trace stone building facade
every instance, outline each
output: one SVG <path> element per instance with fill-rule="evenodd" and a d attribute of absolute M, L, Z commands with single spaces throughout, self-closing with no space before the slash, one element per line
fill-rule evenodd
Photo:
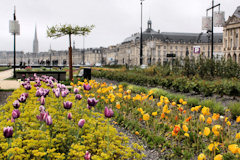
<path fill-rule="evenodd" d="M 207 33 L 188 33 L 166 32 L 155 31 L 152 27 L 152 22 L 150 19 L 147 23 L 147 28 L 143 33 L 143 64 L 147 65 L 160 64 L 164 64 L 170 62 L 176 58 L 183 59 L 187 56 L 195 59 L 200 57 L 211 58 L 211 35 Z M 106 48 L 101 47 L 97 48 L 80 49 L 76 49 L 73 44 L 73 66 L 86 65 L 93 65 L 100 62 L 103 65 L 116 64 L 123 65 L 136 66 L 140 65 L 140 33 L 135 33 L 119 44 L 110 46 Z M 236 10 L 233 15 L 228 18 L 223 29 L 223 33 L 214 33 L 214 56 L 219 59 L 222 57 L 226 59 L 231 58 L 234 62 L 240 63 L 240 5 Z M 30 53 L 17 52 L 17 64 L 24 63 L 27 65 L 59 65 L 63 66 L 68 65 L 68 50 L 57 51 L 50 49 L 48 52 Z M 12 52 L 5 52 L 3 50 L 0 54 L 0 64 L 13 64 L 13 56 Z M 173 55 L 176 57 L 169 57 L 169 55 Z M 34 39 L 37 39 L 36 35 Z"/>
<path fill-rule="evenodd" d="M 226 59 L 231 59 L 239 64 L 240 64 L 240 7 L 239 5 L 232 16 L 230 16 L 226 22 L 226 23 L 223 30 L 223 47 L 224 55 Z"/>

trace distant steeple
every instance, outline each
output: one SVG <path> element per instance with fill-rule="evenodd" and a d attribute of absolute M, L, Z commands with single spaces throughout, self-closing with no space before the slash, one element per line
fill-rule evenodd
<path fill-rule="evenodd" d="M 35 35 L 33 43 L 33 53 L 38 53 L 39 51 L 38 41 L 37 36 L 37 28 L 35 25 Z"/>
<path fill-rule="evenodd" d="M 152 22 L 149 17 L 148 24 L 148 29 L 152 29 Z"/>

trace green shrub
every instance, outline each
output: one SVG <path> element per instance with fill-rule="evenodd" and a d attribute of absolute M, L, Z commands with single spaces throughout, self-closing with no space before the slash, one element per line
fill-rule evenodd
<path fill-rule="evenodd" d="M 188 106 L 190 107 L 194 107 L 200 104 L 199 101 L 199 99 L 197 98 L 191 98 L 191 97 L 187 99 Z"/>
<path fill-rule="evenodd" d="M 212 99 L 209 99 L 202 101 L 201 104 L 203 106 L 209 107 L 211 112 L 214 113 L 224 114 L 224 106 L 223 106 L 219 103 L 215 102 L 217 101 Z"/>
<path fill-rule="evenodd" d="M 240 102 L 236 102 L 238 103 L 232 103 L 228 106 L 231 112 L 234 119 L 238 116 L 240 116 Z"/>

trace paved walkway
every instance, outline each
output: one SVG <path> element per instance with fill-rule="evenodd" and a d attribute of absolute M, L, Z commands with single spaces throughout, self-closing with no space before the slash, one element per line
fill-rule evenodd
<path fill-rule="evenodd" d="M 0 89 L 16 89 L 20 87 L 20 82 L 19 82 L 16 80 L 4 80 L 13 76 L 13 69 L 9 69 L 11 70 L 8 70 L 0 72 Z"/>

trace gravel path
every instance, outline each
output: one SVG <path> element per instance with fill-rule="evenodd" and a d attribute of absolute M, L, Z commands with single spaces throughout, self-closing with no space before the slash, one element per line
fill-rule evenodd
<path fill-rule="evenodd" d="M 129 131 L 122 127 L 118 125 L 114 125 L 115 129 L 116 128 L 119 133 L 121 132 L 125 134 L 129 139 L 130 146 L 132 145 L 130 144 L 136 143 L 144 147 L 144 151 L 141 153 L 144 153 L 146 157 L 143 158 L 143 160 L 158 160 L 163 159 L 165 158 L 160 158 L 160 156 L 159 152 L 155 149 L 150 149 L 145 142 L 141 140 L 138 136 L 135 135 L 130 133 Z"/>

